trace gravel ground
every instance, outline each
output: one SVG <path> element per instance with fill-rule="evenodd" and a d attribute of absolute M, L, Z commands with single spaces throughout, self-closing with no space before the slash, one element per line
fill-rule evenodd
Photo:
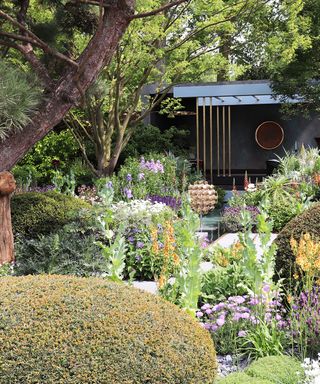
<path fill-rule="evenodd" d="M 221 376 L 226 376 L 231 373 L 234 372 L 243 370 L 248 364 L 248 360 L 242 358 L 242 359 L 236 356 L 228 355 L 223 356 L 218 354 L 217 358 L 218 362 L 218 375 Z"/>

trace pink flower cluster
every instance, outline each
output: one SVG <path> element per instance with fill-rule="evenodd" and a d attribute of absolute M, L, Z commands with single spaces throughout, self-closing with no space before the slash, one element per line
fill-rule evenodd
<path fill-rule="evenodd" d="M 162 164 L 159 160 L 155 161 L 152 159 L 149 161 L 145 161 L 144 157 L 141 157 L 140 164 L 140 169 L 143 170 L 148 170 L 154 173 L 164 173 L 164 168 Z"/>

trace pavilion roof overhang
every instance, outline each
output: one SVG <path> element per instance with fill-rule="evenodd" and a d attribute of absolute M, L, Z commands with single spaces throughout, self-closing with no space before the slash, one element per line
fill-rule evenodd
<path fill-rule="evenodd" d="M 205 105 L 219 106 L 242 105 L 252 105 L 279 104 L 283 103 L 282 97 L 274 95 L 269 81 L 265 80 L 263 81 L 240 81 L 220 83 L 188 84 L 182 84 L 173 87 L 173 96 L 176 98 L 197 98 L 199 107 Z M 294 103 L 299 102 L 299 98 L 295 99 L 289 99 L 285 102 Z"/>

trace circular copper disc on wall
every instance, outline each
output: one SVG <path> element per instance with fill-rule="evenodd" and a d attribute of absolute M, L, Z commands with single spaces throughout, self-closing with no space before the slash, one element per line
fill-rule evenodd
<path fill-rule="evenodd" d="M 284 132 L 282 127 L 277 123 L 273 121 L 266 121 L 259 125 L 256 130 L 255 134 L 255 138 L 258 145 L 262 148 L 266 150 L 270 150 L 274 149 L 278 147 L 282 144 L 284 137 Z"/>

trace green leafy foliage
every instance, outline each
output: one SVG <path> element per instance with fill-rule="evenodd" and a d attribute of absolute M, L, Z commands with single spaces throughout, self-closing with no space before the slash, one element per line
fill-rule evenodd
<path fill-rule="evenodd" d="M 14 270 L 15 275 L 42 274 L 53 274 L 87 276 L 91 276 L 97 274 L 106 273 L 107 269 L 106 261 L 101 254 L 101 250 L 95 243 L 97 236 L 96 231 L 87 227 L 87 223 L 80 223 L 80 216 L 78 223 L 64 226 L 64 227 L 46 235 L 40 235 L 34 239 L 20 238 L 15 242 L 16 258 L 16 264 Z"/>
<path fill-rule="evenodd" d="M 135 129 L 127 145 L 124 149 L 120 158 L 120 160 L 125 159 L 128 157 L 136 157 L 147 154 L 151 152 L 156 153 L 172 152 L 177 156 L 188 155 L 189 149 L 189 145 L 190 133 L 189 129 L 179 129 L 173 126 L 167 129 L 163 130 L 157 127 L 150 125 L 141 125 Z"/>
<path fill-rule="evenodd" d="M 127 246 L 125 239 L 122 235 L 121 230 L 115 238 L 113 242 L 110 246 L 107 246 L 101 242 L 97 243 L 100 247 L 102 249 L 102 253 L 105 259 L 106 265 L 106 275 L 111 281 L 120 282 L 123 280 L 125 266 L 125 261 Z"/>
<path fill-rule="evenodd" d="M 119 170 L 117 175 L 114 175 L 111 179 L 114 196 L 115 201 L 123 200 L 127 201 L 133 199 L 144 199 L 151 195 L 166 196 L 178 196 L 179 194 L 180 181 L 177 177 L 177 173 L 176 160 L 160 154 L 149 154 L 139 159 L 133 158 L 128 158 Z"/>
<path fill-rule="evenodd" d="M 196 383 L 211 384 L 215 379 L 217 367 L 214 347 L 209 335 L 195 320 L 175 306 L 155 296 L 127 286 L 95 278 L 79 278 L 68 276 L 43 275 L 45 276 L 5 277 L 0 279 L 0 299 L 2 306 L 0 337 L 1 384 L 13 383 L 56 384 L 102 383 L 115 384 L 120 382 L 124 384 L 134 383 L 138 384 L 149 383 L 191 384 Z"/>
<path fill-rule="evenodd" d="M 20 162 L 13 169 L 13 173 L 19 185 L 24 185 L 27 178 L 31 176 L 33 184 L 37 184 L 42 185 L 51 183 L 57 171 L 65 175 L 69 174 L 71 170 L 79 183 L 86 181 L 91 181 L 92 176 L 86 165 L 80 159 L 79 147 L 72 134 L 69 130 L 63 130 L 59 132 L 51 132 L 36 144 Z"/>
<path fill-rule="evenodd" d="M 285 101 L 298 95 L 305 101 L 297 105 L 285 105 L 285 113 L 288 115 L 302 113 L 308 116 L 314 111 L 318 112 L 320 105 L 320 87 L 318 82 L 311 80 L 319 78 L 320 71 L 319 54 L 320 46 L 319 41 L 320 27 L 320 3 L 316 0 L 305 0 L 299 3 L 303 5 L 300 17 L 304 19 L 303 26 L 307 28 L 307 32 L 308 44 L 302 49 L 298 49 L 290 61 L 285 65 L 279 66 L 275 61 L 272 73 L 273 86 L 274 90 L 277 94 L 282 95 L 282 99 Z"/>
<path fill-rule="evenodd" d="M 76 219 L 79 210 L 84 209 L 91 209 L 90 205 L 82 200 L 54 192 L 36 193 L 38 192 L 32 192 L 28 193 L 24 193 L 13 196 L 11 205 L 12 215 L 13 230 L 16 235 L 25 236 L 32 238 L 36 238 L 38 235 L 51 233 L 63 227 L 65 224 L 70 223 Z"/>

